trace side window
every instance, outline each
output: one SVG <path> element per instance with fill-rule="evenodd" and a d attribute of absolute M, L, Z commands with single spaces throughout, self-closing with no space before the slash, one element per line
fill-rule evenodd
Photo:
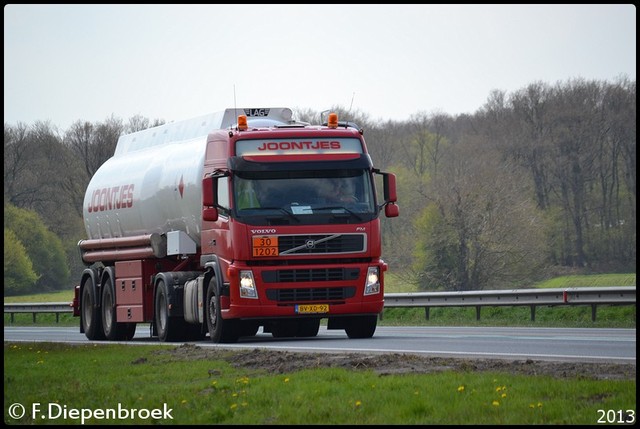
<path fill-rule="evenodd" d="M 217 199 L 218 205 L 220 209 L 220 213 L 224 215 L 228 215 L 230 206 L 229 189 L 229 178 L 226 176 L 222 177 L 218 178 L 217 194 L 218 192 Z"/>

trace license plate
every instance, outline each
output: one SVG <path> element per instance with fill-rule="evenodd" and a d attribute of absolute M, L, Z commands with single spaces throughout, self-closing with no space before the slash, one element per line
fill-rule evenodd
<path fill-rule="evenodd" d="M 261 236 L 259 237 L 252 237 L 252 251 L 253 257 L 269 257 L 278 256 L 279 253 L 278 248 L 278 236 Z"/>
<path fill-rule="evenodd" d="M 329 304 L 305 304 L 303 305 L 295 305 L 295 312 L 298 314 L 308 314 L 329 313 Z"/>

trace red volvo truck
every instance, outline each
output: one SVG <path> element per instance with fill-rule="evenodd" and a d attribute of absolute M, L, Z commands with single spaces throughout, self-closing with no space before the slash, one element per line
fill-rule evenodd
<path fill-rule="evenodd" d="M 384 302 L 384 273 L 388 266 L 381 258 L 381 213 L 388 217 L 399 216 L 394 175 L 374 168 L 361 130 L 351 122 L 340 122 L 333 112 L 322 126 L 293 121 L 291 108 L 232 109 L 160 126 L 119 137 L 114 156 L 105 162 L 93 176 L 86 191 L 83 209 L 87 239 L 77 243 L 86 268 L 83 272 L 73 300 L 74 315 L 80 317 L 80 330 L 91 340 L 128 340 L 134 337 L 137 323 L 149 323 L 151 336 L 165 342 L 208 338 L 215 343 L 236 342 L 239 338 L 256 335 L 260 328 L 276 337 L 312 337 L 318 334 L 321 319 L 327 319 L 327 329 L 343 329 L 349 338 L 373 337 Z"/>

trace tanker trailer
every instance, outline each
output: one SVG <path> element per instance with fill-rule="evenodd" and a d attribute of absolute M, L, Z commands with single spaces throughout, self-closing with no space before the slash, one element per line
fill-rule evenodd
<path fill-rule="evenodd" d="M 290 108 L 233 109 L 120 136 L 114 156 L 105 162 L 93 176 L 86 190 L 83 210 L 87 239 L 77 243 L 86 267 L 74 294 L 74 314 L 80 318 L 80 329 L 89 339 L 126 340 L 133 338 L 138 323 L 150 323 L 150 334 L 165 342 L 208 337 L 214 342 L 233 342 L 244 336 L 254 336 L 260 328 L 274 336 L 316 336 L 321 318 L 327 318 L 329 329 L 344 329 L 349 337 L 371 337 L 383 302 L 383 272 L 388 268 L 380 258 L 380 227 L 378 214 L 383 207 L 387 216 L 397 216 L 394 175 L 373 168 L 361 131 L 351 126 L 340 127 L 335 116 L 332 124 L 313 126 L 293 121 Z M 323 184 L 342 183 L 351 185 L 361 198 L 357 203 L 331 204 L 315 201 L 281 201 L 260 206 L 258 200 L 266 201 L 267 189 L 288 196 L 317 193 Z M 382 175 L 385 198 L 378 204 L 372 176 Z M 246 207 L 247 192 L 254 191 L 255 206 Z"/>

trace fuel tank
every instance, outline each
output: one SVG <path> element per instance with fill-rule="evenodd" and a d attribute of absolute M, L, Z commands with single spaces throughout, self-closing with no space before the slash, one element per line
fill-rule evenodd
<path fill-rule="evenodd" d="M 126 152 L 118 153 L 104 163 L 93 176 L 87 188 L 83 206 L 84 222 L 88 239 L 99 239 L 135 236 L 149 234 L 163 234 L 169 231 L 179 230 L 184 232 L 199 245 L 202 219 L 202 183 L 207 135 L 199 137 L 140 148 Z"/>

